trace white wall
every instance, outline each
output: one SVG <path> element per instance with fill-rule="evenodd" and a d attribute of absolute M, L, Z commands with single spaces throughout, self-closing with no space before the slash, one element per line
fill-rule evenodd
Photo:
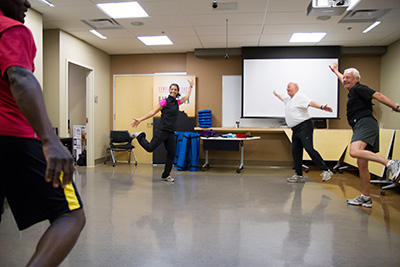
<path fill-rule="evenodd" d="M 387 53 L 382 57 L 381 66 L 381 88 L 380 92 L 382 93 L 397 103 L 400 103 L 400 88 L 399 84 L 400 66 L 400 39 L 388 47 Z M 381 123 L 381 127 L 386 128 L 396 129 L 400 129 L 400 114 L 393 112 L 389 107 L 381 105 L 382 114 Z"/>

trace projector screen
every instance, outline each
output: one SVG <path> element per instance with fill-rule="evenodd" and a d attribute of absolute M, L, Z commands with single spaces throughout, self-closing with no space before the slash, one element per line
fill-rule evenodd
<path fill-rule="evenodd" d="M 242 94 L 242 118 L 284 118 L 284 103 L 272 94 L 275 89 L 283 97 L 288 97 L 286 90 L 288 82 L 296 82 L 299 86 L 299 92 L 307 95 L 310 99 L 322 104 L 327 104 L 334 109 L 332 113 L 310 107 L 309 111 L 312 118 L 338 118 L 338 103 L 339 95 L 338 78 L 329 70 L 329 65 L 339 61 L 337 57 L 328 56 L 323 58 L 243 58 L 243 65 Z"/>

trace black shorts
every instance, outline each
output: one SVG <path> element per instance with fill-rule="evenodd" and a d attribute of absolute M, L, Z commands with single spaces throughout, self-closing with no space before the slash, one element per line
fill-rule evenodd
<path fill-rule="evenodd" d="M 78 192 L 74 183 L 68 185 L 64 188 L 53 188 L 52 183 L 47 183 L 44 178 L 45 174 L 46 164 L 40 141 L 34 139 L 0 135 L 0 168 L 2 173 L 0 179 L 0 190 L 5 196 L 16 221 L 19 229 L 22 230 L 38 222 L 46 220 L 53 221 L 60 216 L 66 213 L 82 208 L 82 203 Z"/>
<path fill-rule="evenodd" d="M 362 141 L 366 143 L 367 144 L 366 149 L 375 153 L 379 152 L 379 129 L 377 121 L 372 117 L 364 117 L 357 121 L 354 127 L 353 128 L 353 135 L 351 140 L 351 144 L 352 143 L 356 141 Z"/>

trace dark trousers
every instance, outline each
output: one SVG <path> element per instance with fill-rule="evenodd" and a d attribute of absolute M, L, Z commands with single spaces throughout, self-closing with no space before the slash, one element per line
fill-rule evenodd
<path fill-rule="evenodd" d="M 171 171 L 175 155 L 176 147 L 176 140 L 175 136 L 173 132 L 159 131 L 158 130 L 149 143 L 146 139 L 145 134 L 140 134 L 137 138 L 138 141 L 141 146 L 148 152 L 152 152 L 162 143 L 164 143 L 164 145 L 167 151 L 167 157 L 165 166 L 164 171 L 161 178 L 165 178 L 169 176 Z"/>
<path fill-rule="evenodd" d="M 1 221 L 1 217 L 4 211 L 4 203 L 5 197 L 1 191 L 0 192 L 0 223 Z"/>
<path fill-rule="evenodd" d="M 329 170 L 326 164 L 323 160 L 319 153 L 314 149 L 313 144 L 313 122 L 309 119 L 292 128 L 293 133 L 292 136 L 292 154 L 294 162 L 295 169 L 296 175 L 302 175 L 303 151 L 303 147 L 311 158 L 314 163 L 322 170 Z"/>

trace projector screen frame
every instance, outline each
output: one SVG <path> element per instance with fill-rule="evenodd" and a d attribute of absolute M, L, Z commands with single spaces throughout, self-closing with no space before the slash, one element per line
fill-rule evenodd
<path fill-rule="evenodd" d="M 242 47 L 242 75 L 241 104 L 241 118 L 257 119 L 261 119 L 265 118 L 274 119 L 284 118 L 284 116 L 280 117 L 274 116 L 244 116 L 244 88 L 245 76 L 244 63 L 246 59 L 328 59 L 330 58 L 338 61 L 338 65 L 340 62 L 340 46 L 320 46 L 316 47 L 312 46 L 292 46 L 290 47 Z M 336 117 L 313 117 L 313 119 L 338 119 L 339 117 L 340 84 L 338 81 L 337 86 L 337 104 Z"/>

